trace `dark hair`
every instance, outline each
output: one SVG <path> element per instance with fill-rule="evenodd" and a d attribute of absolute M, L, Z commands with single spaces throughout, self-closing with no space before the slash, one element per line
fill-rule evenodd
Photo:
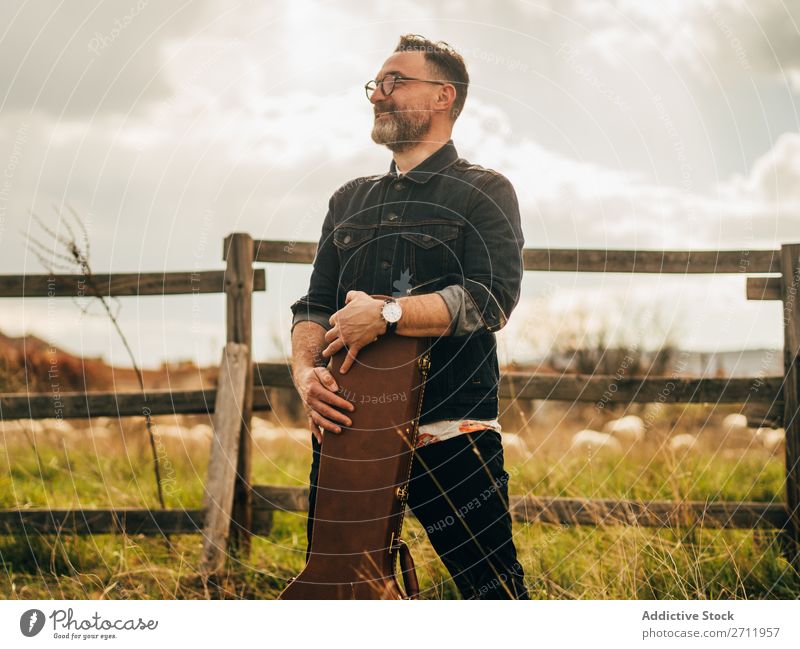
<path fill-rule="evenodd" d="M 457 93 L 450 112 L 453 121 L 457 118 L 463 109 L 467 94 L 469 78 L 463 57 L 448 44 L 443 41 L 434 42 L 420 35 L 408 34 L 402 35 L 394 52 L 419 51 L 424 53 L 426 61 L 441 80 L 446 81 L 454 85 Z"/>

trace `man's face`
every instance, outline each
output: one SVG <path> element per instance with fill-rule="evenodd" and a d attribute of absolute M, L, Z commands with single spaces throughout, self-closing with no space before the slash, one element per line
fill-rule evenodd
<path fill-rule="evenodd" d="M 433 115 L 432 104 L 441 86 L 417 81 L 398 81 L 388 97 L 384 95 L 380 84 L 369 100 L 373 103 L 375 119 L 371 137 L 376 143 L 385 145 L 394 152 L 401 152 L 409 149 L 423 139 L 430 129 Z M 381 81 L 386 74 L 394 73 L 404 77 L 412 77 L 418 79 L 434 79 L 427 66 L 422 52 L 397 52 L 387 60 L 374 79 Z"/>

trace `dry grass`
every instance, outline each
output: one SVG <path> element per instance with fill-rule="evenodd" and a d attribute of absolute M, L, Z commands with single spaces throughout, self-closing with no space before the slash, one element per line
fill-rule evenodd
<path fill-rule="evenodd" d="M 698 529 L 660 530 L 515 524 L 515 540 L 531 594 L 535 598 L 799 598 L 800 575 L 784 560 L 774 534 L 762 531 L 725 531 Z M 531 409 L 521 433 L 532 454 L 507 454 L 511 493 L 562 496 L 716 500 L 783 501 L 784 461 L 758 448 L 734 449 L 713 432 L 715 424 L 731 410 L 711 412 L 704 408 L 665 408 L 648 431 L 648 442 L 614 457 L 580 456 L 566 452 L 568 433 L 586 426 L 591 413 L 551 405 Z M 305 549 L 305 514 L 276 513 L 271 535 L 255 539 L 249 561 L 232 565 L 220 584 L 204 585 L 197 572 L 201 546 L 201 535 L 170 536 L 171 548 L 165 547 L 164 539 L 139 536 L 0 536 L 1 594 L 11 598 L 274 598 L 286 580 L 303 568 Z M 142 422 L 124 420 L 91 429 L 67 435 L 51 432 L 27 433 L 6 429 L 0 448 L 0 507 L 153 507 L 157 505 L 147 438 Z M 163 438 L 162 457 L 168 507 L 200 507 L 209 447 L 208 442 Z M 252 475 L 256 484 L 305 485 L 311 456 L 309 443 L 289 438 L 255 444 Z M 424 598 L 455 598 L 456 590 L 418 522 L 411 517 L 404 533 L 413 550 Z M 671 454 L 662 443 L 668 435 L 691 431 L 704 437 L 702 450 L 691 454 Z M 158 418 L 161 425 L 208 423 L 208 417 Z"/>

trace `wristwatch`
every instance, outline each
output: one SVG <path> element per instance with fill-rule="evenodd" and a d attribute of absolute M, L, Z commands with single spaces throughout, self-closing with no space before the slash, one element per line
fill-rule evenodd
<path fill-rule="evenodd" d="M 385 300 L 380 314 L 387 323 L 385 334 L 394 332 L 397 326 L 397 324 L 402 315 L 402 308 L 399 302 L 391 298 Z"/>

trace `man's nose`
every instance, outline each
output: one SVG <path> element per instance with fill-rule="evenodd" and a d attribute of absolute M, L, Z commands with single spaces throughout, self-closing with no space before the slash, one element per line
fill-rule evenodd
<path fill-rule="evenodd" d="M 369 97 L 369 101 L 374 104 L 385 99 L 387 97 L 383 93 L 381 84 L 378 84 L 375 89 Z"/>

